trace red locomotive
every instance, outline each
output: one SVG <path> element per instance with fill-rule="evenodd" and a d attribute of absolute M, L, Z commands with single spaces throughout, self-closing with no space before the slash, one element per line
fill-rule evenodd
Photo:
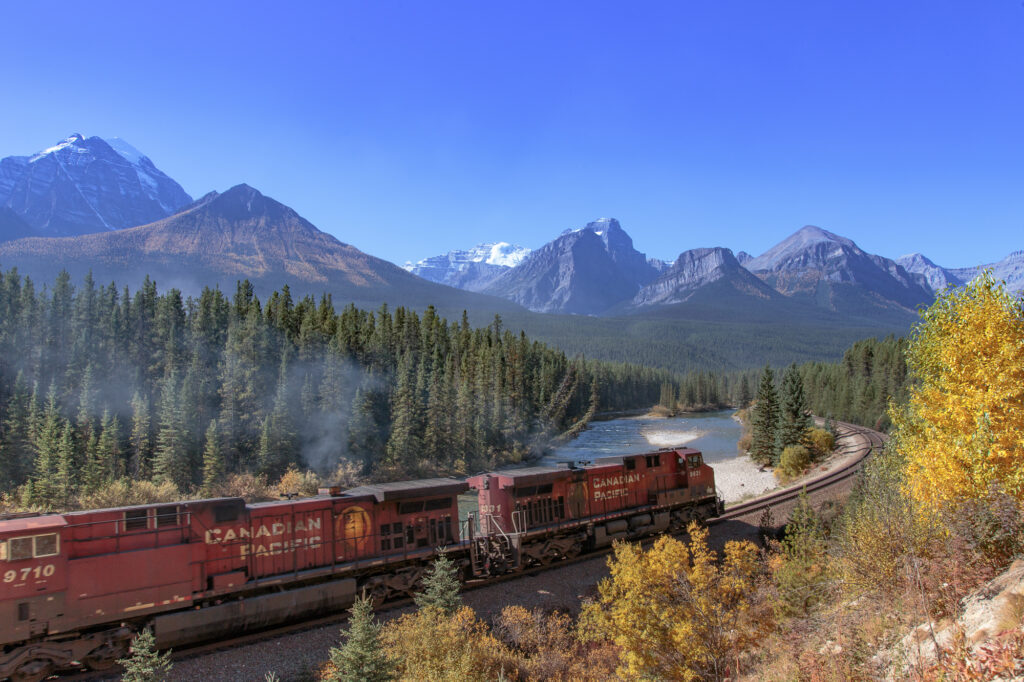
<path fill-rule="evenodd" d="M 133 634 L 144 626 L 152 627 L 160 648 L 174 647 L 346 608 L 362 590 L 378 601 L 415 591 L 440 546 L 465 566 L 465 578 L 482 577 L 572 556 L 613 541 L 681 528 L 690 518 L 702 519 L 720 513 L 713 472 L 696 450 L 682 449 L 598 460 L 591 466 L 540 467 L 501 471 L 463 480 L 448 478 L 370 485 L 344 491 L 329 488 L 317 497 L 248 505 L 236 497 L 57 514 L 15 516 L 0 520 L 0 677 L 22 682 L 40 680 L 58 670 L 79 664 L 102 670 L 124 655 Z M 458 496 L 471 488 L 477 489 L 479 510 L 459 526 Z"/>

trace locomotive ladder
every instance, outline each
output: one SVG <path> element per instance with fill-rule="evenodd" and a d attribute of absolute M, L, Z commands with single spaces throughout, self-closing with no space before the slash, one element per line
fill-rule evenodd
<path fill-rule="evenodd" d="M 470 555 L 472 574 L 478 577 L 497 575 L 519 568 L 520 564 L 521 534 L 518 530 L 504 531 L 499 518 L 491 514 L 482 514 L 480 518 L 480 534 L 473 533 L 473 519 L 468 520 L 471 534 L 470 543 Z M 521 525 L 513 518 L 513 527 Z"/>

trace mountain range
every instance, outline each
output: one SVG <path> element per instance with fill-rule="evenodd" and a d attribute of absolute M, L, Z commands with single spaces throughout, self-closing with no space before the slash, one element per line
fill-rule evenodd
<path fill-rule="evenodd" d="M 0 264 L 46 283 L 64 268 L 78 279 L 90 271 L 98 282 L 114 281 L 136 287 L 147 274 L 163 288 L 176 287 L 189 295 L 208 285 L 232 292 L 238 279 L 248 278 L 262 297 L 288 283 L 293 295 L 330 293 L 338 305 L 353 302 L 365 308 L 385 303 L 421 308 L 432 304 L 451 318 L 466 310 L 484 322 L 496 313 L 540 338 L 589 353 L 618 344 L 615 359 L 634 360 L 638 347 L 660 348 L 657 353 L 711 357 L 726 363 L 730 350 L 717 340 L 723 336 L 746 344 L 745 358 L 761 343 L 813 357 L 834 352 L 838 335 L 904 332 L 939 289 L 961 285 L 976 274 L 977 268 L 941 268 L 919 253 L 894 260 L 862 251 L 851 239 L 808 225 L 757 257 L 718 246 L 685 250 L 670 264 L 640 253 L 618 220 L 606 217 L 566 231 L 534 251 L 506 242 L 491 242 L 399 267 L 364 252 L 318 229 L 289 207 L 244 184 L 193 201 L 178 184 L 123 140 L 74 135 L 37 155 L 0 159 Z M 1015 292 L 1024 288 L 1024 252 L 1016 252 L 991 267 Z M 719 347 L 694 349 L 702 332 Z M 686 363 L 669 357 L 664 363 L 675 367 Z M 604 317 L 612 326 L 586 321 Z"/>

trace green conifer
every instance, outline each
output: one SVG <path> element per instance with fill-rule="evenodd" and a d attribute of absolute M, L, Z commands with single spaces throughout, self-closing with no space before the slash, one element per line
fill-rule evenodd
<path fill-rule="evenodd" d="M 431 565 L 423 579 L 423 591 L 415 594 L 414 601 L 419 608 L 433 608 L 438 609 L 447 615 L 451 615 L 461 607 L 462 603 L 460 591 L 459 566 L 442 551 Z"/>
<path fill-rule="evenodd" d="M 327 679 L 331 682 L 382 682 L 393 679 L 392 667 L 379 642 L 380 625 L 374 620 L 372 602 L 366 595 L 358 597 L 351 608 L 348 631 L 344 632 L 345 642 L 341 647 L 331 648 L 329 657 L 335 669 Z"/>
<path fill-rule="evenodd" d="M 155 638 L 150 630 L 146 628 L 134 637 L 131 644 L 128 657 L 117 660 L 124 669 L 121 678 L 122 682 L 157 682 L 166 680 L 173 666 L 170 650 L 160 654 L 155 647 Z"/>
<path fill-rule="evenodd" d="M 757 396 L 757 401 L 751 410 L 752 434 L 751 456 L 757 462 L 763 465 L 778 463 L 775 446 L 779 417 L 779 409 L 778 398 L 774 383 L 774 374 L 770 366 L 766 365 L 762 373 Z"/>

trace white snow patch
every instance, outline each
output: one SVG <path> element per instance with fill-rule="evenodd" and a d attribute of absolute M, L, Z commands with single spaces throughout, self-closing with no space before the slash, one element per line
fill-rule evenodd
<path fill-rule="evenodd" d="M 76 134 L 67 138 L 57 145 L 47 148 L 30 158 L 29 163 L 32 163 L 46 156 L 71 146 L 83 139 L 81 136 Z"/>
<path fill-rule="evenodd" d="M 127 142 L 120 138 L 114 137 L 105 140 L 118 154 L 134 165 L 138 165 L 141 161 L 147 157 Z"/>
<path fill-rule="evenodd" d="M 507 242 L 499 242 L 492 245 L 485 262 L 489 264 L 510 267 L 514 267 L 521 263 L 530 252 L 530 249 L 514 245 Z"/>

